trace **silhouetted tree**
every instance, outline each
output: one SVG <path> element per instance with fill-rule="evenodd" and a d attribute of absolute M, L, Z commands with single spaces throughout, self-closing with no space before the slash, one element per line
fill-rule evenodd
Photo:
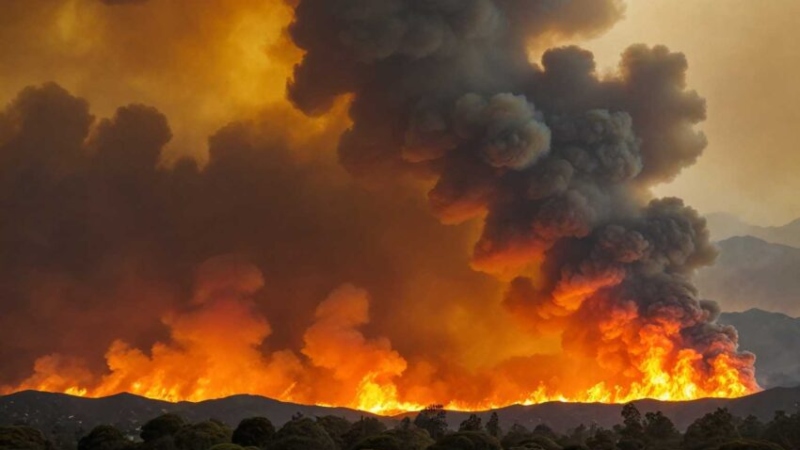
<path fill-rule="evenodd" d="M 784 448 L 777 444 L 765 441 L 750 440 L 740 439 L 723 444 L 715 449 L 718 450 L 785 450 Z"/>
<path fill-rule="evenodd" d="M 712 448 L 733 440 L 738 437 L 734 423 L 734 418 L 727 409 L 717 409 L 715 412 L 707 414 L 690 425 L 684 437 L 684 447 L 689 450 L 704 450 L 708 448 Z"/>
<path fill-rule="evenodd" d="M 361 417 L 361 419 L 350 426 L 350 429 L 341 436 L 343 448 L 347 449 L 367 438 L 378 435 L 386 431 L 386 427 L 382 422 L 375 418 L 369 417 Z"/>
<path fill-rule="evenodd" d="M 772 421 L 767 424 L 763 434 L 763 439 L 776 443 L 787 449 L 794 450 L 800 448 L 800 413 L 796 413 L 792 415 L 788 415 L 783 411 L 777 411 Z"/>
<path fill-rule="evenodd" d="M 588 428 L 585 425 L 581 424 L 568 432 L 568 439 L 570 440 L 570 444 L 584 444 L 586 441 L 593 433 L 590 433 Z"/>
<path fill-rule="evenodd" d="M 644 439 L 644 425 L 642 415 L 633 403 L 630 403 L 623 406 L 621 413 L 623 420 L 622 426 L 619 429 L 619 435 L 625 442 L 635 441 L 643 443 Z"/>
<path fill-rule="evenodd" d="M 126 438 L 121 431 L 114 427 L 105 425 L 101 425 L 96 427 L 87 435 L 80 439 L 77 446 L 78 450 L 126 450 L 133 448 L 133 443 Z"/>
<path fill-rule="evenodd" d="M 482 420 L 475 414 L 471 414 L 468 418 L 461 422 L 459 427 L 459 431 L 481 431 L 483 428 L 482 424 Z"/>
<path fill-rule="evenodd" d="M 390 430 L 382 433 L 396 438 L 401 442 L 403 450 L 425 450 L 435 442 L 430 436 L 427 431 L 416 427 L 412 424 L 409 428 Z"/>
<path fill-rule="evenodd" d="M 52 445 L 39 430 L 26 426 L 0 426 L 0 449 L 29 450 L 50 450 L 54 447 Z"/>
<path fill-rule="evenodd" d="M 446 418 L 446 412 L 443 407 L 443 405 L 431 405 L 420 411 L 414 420 L 414 425 L 427 431 L 434 440 L 437 440 L 446 434 L 448 428 Z"/>
<path fill-rule="evenodd" d="M 766 425 L 753 415 L 749 415 L 738 425 L 739 435 L 743 438 L 753 440 L 761 438 L 765 431 Z"/>
<path fill-rule="evenodd" d="M 397 426 L 396 428 L 402 430 L 406 430 L 411 429 L 413 425 L 411 419 L 408 417 L 404 417 L 401 421 Z"/>
<path fill-rule="evenodd" d="M 502 446 L 506 449 L 561 450 L 561 447 L 554 440 L 542 435 L 533 433 L 523 426 L 515 423 L 509 430 L 503 438 L 501 442 Z"/>
<path fill-rule="evenodd" d="M 645 414 L 644 425 L 644 433 L 645 439 L 649 442 L 660 442 L 673 440 L 680 435 L 673 422 L 661 412 L 657 412 L 650 412 Z"/>
<path fill-rule="evenodd" d="M 442 437 L 433 445 L 428 448 L 428 450 L 503 450 L 499 441 L 495 438 L 479 431 L 464 431 L 447 435 Z"/>
<path fill-rule="evenodd" d="M 615 450 L 617 441 L 616 435 L 613 431 L 602 428 L 596 428 L 591 436 L 587 438 L 585 444 L 591 450 Z"/>
<path fill-rule="evenodd" d="M 215 445 L 223 443 L 230 443 L 232 432 L 228 427 L 217 421 L 209 420 L 194 424 L 186 425 L 179 430 L 174 436 L 175 447 L 179 450 L 206 450 Z"/>
<path fill-rule="evenodd" d="M 532 433 L 535 435 L 545 437 L 554 441 L 558 439 L 557 435 L 548 425 L 544 424 L 538 424 L 534 429 Z"/>
<path fill-rule="evenodd" d="M 325 429 L 328 434 L 334 441 L 338 449 L 344 449 L 344 443 L 343 436 L 351 429 L 352 423 L 345 419 L 346 418 L 330 415 L 321 417 L 317 417 L 317 423 Z"/>
<path fill-rule="evenodd" d="M 168 436 L 172 436 L 187 423 L 181 416 L 173 414 L 164 414 L 147 422 L 142 426 L 140 434 L 141 439 L 145 442 L 150 442 Z"/>
<path fill-rule="evenodd" d="M 499 418 L 497 412 L 492 412 L 489 420 L 486 425 L 486 431 L 489 435 L 494 437 L 500 439 L 502 435 L 502 430 L 500 425 Z"/>
<path fill-rule="evenodd" d="M 246 450 L 245 447 L 232 443 L 221 443 L 223 444 L 218 444 L 213 446 L 208 450 Z"/>
<path fill-rule="evenodd" d="M 402 442 L 397 437 L 383 433 L 368 437 L 360 441 L 353 446 L 350 450 L 405 450 Z"/>
<path fill-rule="evenodd" d="M 242 420 L 233 432 L 231 442 L 243 446 L 253 446 L 265 449 L 273 437 L 276 431 L 274 426 L 270 420 L 264 417 L 255 417 Z"/>
<path fill-rule="evenodd" d="M 310 418 L 303 417 L 288 422 L 278 430 L 268 448 L 274 450 L 336 450 L 335 444 L 331 437 L 326 432 L 323 427 Z"/>

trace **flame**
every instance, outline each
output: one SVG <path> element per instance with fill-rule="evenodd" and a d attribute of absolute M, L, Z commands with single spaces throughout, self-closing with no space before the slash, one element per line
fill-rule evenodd
<path fill-rule="evenodd" d="M 164 320 L 172 327 L 173 343 L 158 343 L 147 353 L 116 341 L 105 355 L 110 372 L 96 380 L 79 362 L 55 355 L 44 357 L 37 362 L 34 375 L 18 386 L 1 388 L 0 393 L 29 389 L 58 392 L 84 397 L 99 397 L 125 392 L 165 401 L 199 401 L 244 393 L 263 395 L 284 401 L 325 406 L 342 406 L 381 415 L 420 410 L 430 403 L 442 403 L 449 410 L 472 411 L 489 410 L 514 404 L 531 405 L 549 402 L 623 403 L 646 398 L 668 401 L 682 401 L 708 397 L 733 398 L 749 394 L 758 389 L 748 372 L 728 352 L 706 357 L 694 349 L 677 347 L 675 337 L 680 330 L 676 323 L 666 322 L 636 327 L 634 310 L 618 311 L 598 327 L 602 332 L 596 357 L 599 373 L 586 373 L 571 380 L 566 377 L 531 381 L 500 366 L 492 368 L 488 373 L 509 378 L 486 383 L 482 398 L 459 397 L 459 386 L 444 403 L 433 389 L 425 389 L 431 382 L 429 378 L 415 376 L 411 366 L 384 338 L 367 338 L 359 328 L 368 322 L 368 296 L 365 291 L 346 284 L 318 306 L 315 323 L 306 331 L 302 356 L 286 350 L 264 355 L 258 348 L 272 331 L 266 320 L 253 312 L 251 300 L 236 295 L 208 300 L 196 312 Z M 245 274 L 240 282 L 245 292 L 251 292 L 261 285 L 257 274 Z M 614 355 L 614 342 L 622 342 L 630 361 L 622 366 Z M 461 381 L 465 389 L 486 382 L 466 373 Z M 603 379 L 586 387 L 571 387 L 599 375 Z M 204 289 L 202 296 L 215 296 Z"/>

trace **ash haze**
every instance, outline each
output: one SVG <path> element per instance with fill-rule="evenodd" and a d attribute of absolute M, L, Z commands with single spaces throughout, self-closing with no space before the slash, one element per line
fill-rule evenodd
<path fill-rule="evenodd" d="M 616 402 L 651 396 L 667 400 L 740 396 L 757 390 L 753 354 L 739 349 L 736 329 L 718 323 L 719 306 L 699 292 L 693 277 L 718 256 L 701 211 L 729 210 L 757 222 L 785 221 L 800 210 L 791 194 L 794 171 L 788 129 L 798 88 L 782 79 L 794 63 L 775 61 L 789 47 L 793 2 L 696 1 L 546 0 L 208 0 L 7 0 L 0 5 L 0 154 L 0 360 L 0 392 L 36 389 L 99 396 L 125 391 L 171 400 L 200 400 L 243 392 L 292 401 L 394 413 L 437 402 L 465 410 L 557 399 Z"/>

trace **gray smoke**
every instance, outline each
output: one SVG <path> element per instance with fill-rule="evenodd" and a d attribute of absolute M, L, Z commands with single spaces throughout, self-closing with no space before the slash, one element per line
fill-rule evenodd
<path fill-rule="evenodd" d="M 482 218 L 484 231 L 473 249 L 472 267 L 485 272 L 514 277 L 505 303 L 534 329 L 546 328 L 547 321 L 561 321 L 563 349 L 598 347 L 604 323 L 635 306 L 635 315 L 622 324 L 622 336 L 648 327 L 676 324 L 675 349 L 694 348 L 709 362 L 723 352 L 733 359 L 744 383 L 753 387 L 752 355 L 738 352 L 735 330 L 715 325 L 716 306 L 700 299 L 690 280 L 696 268 L 713 263 L 715 256 L 703 218 L 678 199 L 650 200 L 649 187 L 672 179 L 698 159 L 707 141 L 694 127 L 705 118 L 705 101 L 686 87 L 686 58 L 663 47 L 633 46 L 624 52 L 616 76 L 603 78 L 597 75 L 592 54 L 575 46 L 547 50 L 540 66 L 528 62 L 527 46 L 554 36 L 580 35 L 604 28 L 623 12 L 617 1 L 473 0 L 301 0 L 290 31 L 297 45 L 307 52 L 288 87 L 291 101 L 309 115 L 324 113 L 338 95 L 352 94 L 350 114 L 354 124 L 339 141 L 340 161 L 354 174 L 365 178 L 408 171 L 433 175 L 435 186 L 429 193 L 430 207 L 446 224 Z M 613 352 L 623 359 L 630 356 L 622 337 L 606 338 L 601 342 L 617 339 Z"/>

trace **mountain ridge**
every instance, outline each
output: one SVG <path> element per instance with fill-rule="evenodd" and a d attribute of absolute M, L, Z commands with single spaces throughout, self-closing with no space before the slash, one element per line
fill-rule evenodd
<path fill-rule="evenodd" d="M 308 416 L 336 415 L 353 421 L 363 417 L 377 417 L 391 427 L 404 417 L 417 414 L 412 412 L 390 417 L 344 408 L 332 408 L 289 403 L 263 397 L 246 394 L 199 402 L 184 402 L 172 403 L 124 393 L 108 397 L 94 399 L 36 391 L 24 391 L 0 397 L 0 425 L 25 424 L 47 431 L 59 428 L 70 428 L 84 432 L 99 424 L 109 424 L 133 434 L 148 420 L 168 412 L 179 414 L 193 422 L 213 418 L 233 426 L 246 417 L 265 416 L 279 426 L 298 413 Z M 581 424 L 609 427 L 620 422 L 621 404 L 550 402 L 536 405 L 514 405 L 493 410 L 474 412 L 448 411 L 448 424 L 453 428 L 473 413 L 486 420 L 492 412 L 496 412 L 505 427 L 516 423 L 529 427 L 545 423 L 554 429 L 563 431 Z M 751 414 L 765 421 L 770 420 L 777 410 L 795 411 L 800 403 L 800 387 L 770 389 L 736 399 L 700 399 L 691 401 L 673 402 L 645 399 L 633 402 L 643 412 L 661 411 L 673 420 L 678 428 L 685 429 L 692 421 L 717 408 L 726 407 L 734 414 L 743 417 Z"/>

